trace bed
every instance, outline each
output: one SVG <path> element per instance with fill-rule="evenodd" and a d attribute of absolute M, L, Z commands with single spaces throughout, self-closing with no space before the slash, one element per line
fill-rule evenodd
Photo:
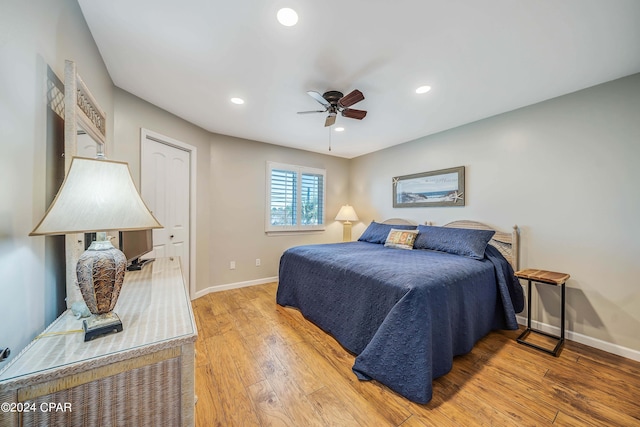
<path fill-rule="evenodd" d="M 353 242 L 299 246 L 286 250 L 280 259 L 279 278 L 276 301 L 279 305 L 296 308 L 309 320 L 337 339 L 343 347 L 356 355 L 352 372 L 361 380 L 374 379 L 414 402 L 426 403 L 432 399 L 432 380 L 451 371 L 454 356 L 468 353 L 479 339 L 494 329 L 517 329 L 516 313 L 522 311 L 524 304 L 522 288 L 513 274 L 518 258 L 517 226 L 512 233 L 499 232 L 481 223 L 470 221 L 457 221 L 442 227 L 415 225 L 395 219 L 381 223 L 372 222 L 359 240 Z M 415 249 L 407 250 L 392 246 L 390 230 L 395 229 L 394 235 L 413 235 Z"/>

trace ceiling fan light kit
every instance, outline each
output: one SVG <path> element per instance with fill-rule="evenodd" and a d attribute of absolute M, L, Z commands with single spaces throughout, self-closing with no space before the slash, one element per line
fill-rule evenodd
<path fill-rule="evenodd" d="M 339 113 L 344 117 L 361 120 L 366 116 L 367 111 L 349 108 L 353 105 L 365 99 L 361 91 L 356 89 L 344 96 L 342 92 L 336 91 L 328 91 L 321 95 L 319 92 L 313 91 L 306 92 L 318 102 L 324 106 L 325 110 L 302 111 L 297 114 L 320 113 L 328 113 L 325 122 L 325 128 L 335 124 L 337 114 Z"/>

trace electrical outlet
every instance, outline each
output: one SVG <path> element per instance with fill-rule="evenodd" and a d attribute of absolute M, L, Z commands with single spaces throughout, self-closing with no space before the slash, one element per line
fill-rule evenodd
<path fill-rule="evenodd" d="M 229 269 L 234 270 L 236 268 L 236 264 L 235 261 L 230 261 Z"/>
<path fill-rule="evenodd" d="M 258 257 L 255 262 L 256 267 L 257 266 L 260 266 L 261 265 L 261 261 Z"/>

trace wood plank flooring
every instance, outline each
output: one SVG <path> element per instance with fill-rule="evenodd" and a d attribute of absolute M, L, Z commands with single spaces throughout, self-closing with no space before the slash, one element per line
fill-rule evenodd
<path fill-rule="evenodd" d="M 196 344 L 196 426 L 400 426 L 404 427 L 497 425 L 502 426 L 640 426 L 640 363 L 568 341 L 559 359 L 516 343 L 517 331 L 493 332 L 479 342 L 469 354 L 455 358 L 452 372 L 434 381 L 432 401 L 424 405 L 412 403 L 375 381 L 360 382 L 351 371 L 354 358 L 333 339 L 307 320 L 296 309 L 280 307 L 275 303 L 276 283 L 209 294 L 193 302 L 199 334 Z"/>

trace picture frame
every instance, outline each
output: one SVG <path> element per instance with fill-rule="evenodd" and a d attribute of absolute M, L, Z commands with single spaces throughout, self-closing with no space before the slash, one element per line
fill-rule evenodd
<path fill-rule="evenodd" d="M 393 193 L 393 208 L 414 207 L 431 207 L 464 206 L 466 197 L 465 190 L 465 166 L 460 166 L 451 168 L 402 176 L 393 177 L 392 181 Z"/>

